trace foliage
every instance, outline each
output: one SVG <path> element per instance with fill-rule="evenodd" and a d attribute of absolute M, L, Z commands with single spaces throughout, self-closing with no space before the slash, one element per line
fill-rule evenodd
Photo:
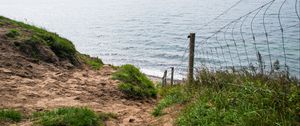
<path fill-rule="evenodd" d="M 211 71 L 204 69 L 198 73 L 194 84 L 187 85 L 173 88 L 182 88 L 181 90 L 189 92 L 191 97 L 187 99 L 182 110 L 177 118 L 175 123 L 180 126 L 201 125 L 243 125 L 247 126 L 260 125 L 299 125 L 300 119 L 299 111 L 300 113 L 300 89 L 297 85 L 300 80 L 289 78 L 287 77 L 285 72 L 281 71 L 274 72 L 272 75 L 256 74 L 244 70 L 231 72 L 227 71 Z M 163 97 L 158 106 L 168 107 L 167 103 L 172 104 L 170 103 L 178 104 L 175 102 L 169 102 L 167 92 L 173 90 L 170 88 L 165 88 L 164 93 L 160 95 Z"/>
<path fill-rule="evenodd" d="M 25 24 L 21 22 L 16 21 L 0 16 L 0 22 L 5 25 L 12 27 L 15 27 L 22 31 L 22 30 L 30 33 L 30 37 L 29 35 L 25 36 L 23 36 L 25 39 L 25 41 L 30 41 L 33 43 L 39 43 L 44 44 L 50 47 L 53 52 L 60 58 L 63 59 L 67 59 L 71 61 L 71 63 L 75 64 L 75 66 L 78 62 L 75 58 L 76 50 L 74 45 L 69 40 L 65 39 L 54 33 L 49 32 L 43 29 L 30 25 Z M 20 34 L 18 33 L 15 29 L 12 29 L 7 35 L 7 36 L 14 37 Z"/>
<path fill-rule="evenodd" d="M 103 125 L 104 115 L 99 116 L 93 111 L 87 108 L 81 107 L 82 108 L 70 107 L 62 107 L 64 108 L 60 108 L 49 111 L 43 112 L 38 112 L 34 113 L 35 125 L 48 126 L 96 126 Z M 109 116 L 105 115 L 105 118 Z"/>
<path fill-rule="evenodd" d="M 162 87 L 159 92 L 160 96 L 164 97 L 159 101 L 159 102 L 154 109 L 154 112 L 153 110 L 152 115 L 157 116 L 159 116 L 163 114 L 162 111 L 163 109 L 168 107 L 174 104 L 182 104 L 188 101 L 191 96 L 186 92 L 185 88 L 179 85 L 178 86 L 170 87 Z"/>
<path fill-rule="evenodd" d="M 7 33 L 5 35 L 10 38 L 14 38 L 20 35 L 20 32 L 19 31 L 15 29 L 12 29 Z"/>
<path fill-rule="evenodd" d="M 78 57 L 88 65 L 92 68 L 97 70 L 101 68 L 104 64 L 101 59 L 93 57 L 87 56 L 89 55 L 79 54 Z"/>
<path fill-rule="evenodd" d="M 148 79 L 144 74 L 140 72 L 138 68 L 137 68 L 132 65 L 127 64 L 120 67 L 113 75 L 113 79 L 116 79 L 121 81 L 122 83 L 118 86 L 120 90 L 126 94 L 131 97 L 137 98 L 156 97 L 157 91 L 154 85 L 151 80 Z"/>
<path fill-rule="evenodd" d="M 299 87 L 296 86 L 297 80 L 288 79 L 284 74 L 279 73 L 271 75 L 251 74 L 245 71 L 241 72 L 233 73 L 226 71 L 220 71 L 214 72 L 205 70 L 201 70 L 195 86 L 198 88 L 196 100 L 186 107 L 185 108 L 177 119 L 177 125 L 243 125 L 247 126 L 258 125 L 296 125 L 299 111 L 300 99 L 300 92 Z"/>
<path fill-rule="evenodd" d="M 21 121 L 22 117 L 21 113 L 15 110 L 11 109 L 0 109 L 0 121 L 13 121 L 17 122 Z"/>

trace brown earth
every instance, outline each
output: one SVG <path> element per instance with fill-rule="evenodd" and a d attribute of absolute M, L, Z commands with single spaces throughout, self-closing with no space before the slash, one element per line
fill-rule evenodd
<path fill-rule="evenodd" d="M 80 67 L 76 67 L 67 62 L 59 63 L 65 65 L 60 65 L 30 58 L 23 52 L 17 49 L 4 35 L 8 30 L 4 28 L 0 28 L 0 108 L 11 108 L 16 109 L 28 115 L 33 112 L 46 110 L 66 106 L 85 106 L 90 108 L 97 112 L 111 112 L 117 114 L 118 119 L 113 119 L 106 121 L 106 125 L 113 126 L 121 126 L 134 125 L 138 126 L 145 125 L 172 125 L 170 116 L 164 116 L 160 118 L 155 118 L 150 114 L 157 101 L 156 99 L 140 100 L 127 99 L 124 94 L 117 89 L 118 81 L 111 79 L 111 74 L 115 71 L 114 68 L 109 65 L 104 65 L 104 67 L 99 70 L 93 70 L 86 66 Z M 26 126 L 33 124 L 29 119 L 25 119 L 16 125 Z"/>

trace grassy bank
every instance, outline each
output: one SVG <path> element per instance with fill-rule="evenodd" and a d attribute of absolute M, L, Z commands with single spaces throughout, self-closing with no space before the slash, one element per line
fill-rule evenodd
<path fill-rule="evenodd" d="M 157 116 L 163 114 L 163 108 L 177 104 L 181 104 L 183 107 L 181 111 L 176 118 L 175 124 L 180 126 L 201 125 L 241 125 L 245 126 L 262 125 L 279 125 L 283 126 L 296 125 L 300 125 L 300 89 L 295 85 L 299 82 L 294 79 L 287 79 L 287 77 L 282 74 L 278 73 L 271 76 L 267 75 L 255 75 L 248 73 L 238 72 L 240 73 L 233 73 L 225 71 L 212 72 L 206 70 L 202 70 L 196 80 L 195 84 L 190 84 L 179 86 L 162 88 L 162 99 L 152 113 Z"/>
<path fill-rule="evenodd" d="M 9 41 L 12 45 L 25 55 L 29 56 L 28 57 L 51 63 L 62 64 L 62 62 L 66 61 L 76 66 L 80 66 L 83 64 L 90 66 L 95 69 L 99 69 L 104 63 L 100 59 L 96 58 L 85 55 L 78 52 L 72 42 L 64 38 L 59 36 L 58 34 L 47 31 L 44 29 L 40 28 L 20 22 L 16 21 L 0 16 L 0 26 L 5 33 L 5 40 Z"/>
<path fill-rule="evenodd" d="M 139 98 L 139 99 L 143 98 L 156 97 L 157 93 L 156 89 L 153 83 L 147 76 L 142 73 L 141 73 L 139 69 L 132 65 L 126 64 L 128 65 L 124 65 L 118 68 L 118 71 L 113 74 L 113 79 L 119 80 L 123 83 L 119 84 L 118 88 L 128 96 L 132 98 Z"/>

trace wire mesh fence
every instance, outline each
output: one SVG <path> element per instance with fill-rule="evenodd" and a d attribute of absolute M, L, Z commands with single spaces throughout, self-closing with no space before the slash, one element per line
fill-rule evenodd
<path fill-rule="evenodd" d="M 296 76 L 299 80 L 300 76 L 300 19 L 299 15 L 300 11 L 300 4 L 299 0 L 272 0 L 261 4 L 252 10 L 232 20 L 228 21 L 228 23 L 215 30 L 209 35 L 204 36 L 200 34 L 196 39 L 195 56 L 195 69 L 203 68 L 204 67 L 210 71 L 227 70 L 233 70 L 246 69 L 254 73 L 271 74 L 275 71 L 284 71 L 289 76 Z M 203 25 L 203 27 L 209 26 L 214 22 L 218 21 L 220 17 L 227 14 L 230 10 L 243 2 L 243 0 L 238 1 L 211 21 Z M 182 63 L 187 62 L 187 51 L 185 51 L 182 57 Z"/>

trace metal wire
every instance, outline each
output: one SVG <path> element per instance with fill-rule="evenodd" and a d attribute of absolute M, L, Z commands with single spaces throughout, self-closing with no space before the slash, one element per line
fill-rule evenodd
<path fill-rule="evenodd" d="M 285 43 L 284 40 L 284 33 L 281 20 L 281 16 L 280 18 L 282 8 L 286 1 L 287 0 L 284 0 L 284 1 L 281 5 L 278 12 L 278 19 L 280 27 L 281 31 L 280 29 L 281 33 L 282 44 L 284 59 L 284 64 L 286 69 L 287 75 L 288 77 L 288 69 L 286 57 Z"/>
<path fill-rule="evenodd" d="M 275 1 L 276 0 L 273 0 L 271 4 L 269 4 L 269 5 L 264 12 L 263 17 L 263 25 L 266 38 L 267 46 L 268 47 L 269 59 L 271 69 L 271 73 L 273 71 L 272 62 L 271 54 L 270 50 L 269 39 L 268 34 L 266 28 L 265 17 L 267 12 L 272 5 Z"/>
<path fill-rule="evenodd" d="M 265 71 L 271 74 L 274 69 L 274 66 L 272 62 L 276 57 L 276 50 L 274 51 L 272 50 L 274 46 L 278 46 L 278 44 L 272 39 L 276 39 L 277 37 L 281 37 L 281 41 L 279 44 L 282 47 L 283 53 L 279 58 L 284 57 L 284 63 L 285 71 L 287 71 L 287 75 L 289 75 L 289 68 L 287 62 L 295 59 L 287 57 L 287 50 L 285 47 L 287 42 L 291 41 L 292 42 L 300 40 L 300 36 L 294 36 L 290 38 L 286 38 L 284 37 L 296 32 L 300 32 L 299 25 L 300 27 L 300 20 L 298 8 L 298 0 L 295 1 L 295 6 L 291 8 L 296 15 L 295 17 L 288 17 L 292 19 L 297 19 L 298 22 L 295 24 L 287 24 L 290 26 L 283 26 L 284 22 L 283 23 L 282 11 L 285 4 L 287 0 L 284 0 L 279 6 L 275 6 L 275 0 L 271 0 L 237 18 L 234 19 L 217 29 L 209 35 L 204 37 L 204 39 L 197 41 L 195 51 L 197 59 L 195 61 L 202 65 L 207 67 L 209 71 L 216 71 L 219 69 L 223 70 L 223 67 L 227 69 L 232 68 L 234 72 L 235 67 L 243 69 L 245 65 L 246 66 L 252 69 L 253 67 L 253 72 L 250 73 L 256 73 L 257 69 L 260 68 L 262 74 Z M 275 27 L 273 23 L 269 23 L 268 17 L 273 15 L 277 16 L 279 24 L 279 29 Z M 226 13 L 233 8 L 230 8 L 216 17 L 208 23 L 203 26 L 202 28 L 226 14 Z M 272 7 L 280 7 L 277 13 L 273 11 Z M 239 0 L 233 7 L 237 6 L 242 0 Z M 181 61 L 183 62 L 185 55 L 186 51 L 185 51 Z M 267 64 L 264 63 L 264 58 L 268 59 L 267 60 Z M 257 63 L 258 65 L 251 64 L 253 61 Z M 264 26 L 260 28 L 257 26 L 258 24 Z M 220 33 L 224 35 L 221 38 L 219 35 Z M 277 35 L 281 32 L 281 36 Z M 228 35 L 232 35 L 229 38 Z M 294 70 L 298 68 L 293 68 Z M 265 50 L 263 49 L 268 48 Z"/>

